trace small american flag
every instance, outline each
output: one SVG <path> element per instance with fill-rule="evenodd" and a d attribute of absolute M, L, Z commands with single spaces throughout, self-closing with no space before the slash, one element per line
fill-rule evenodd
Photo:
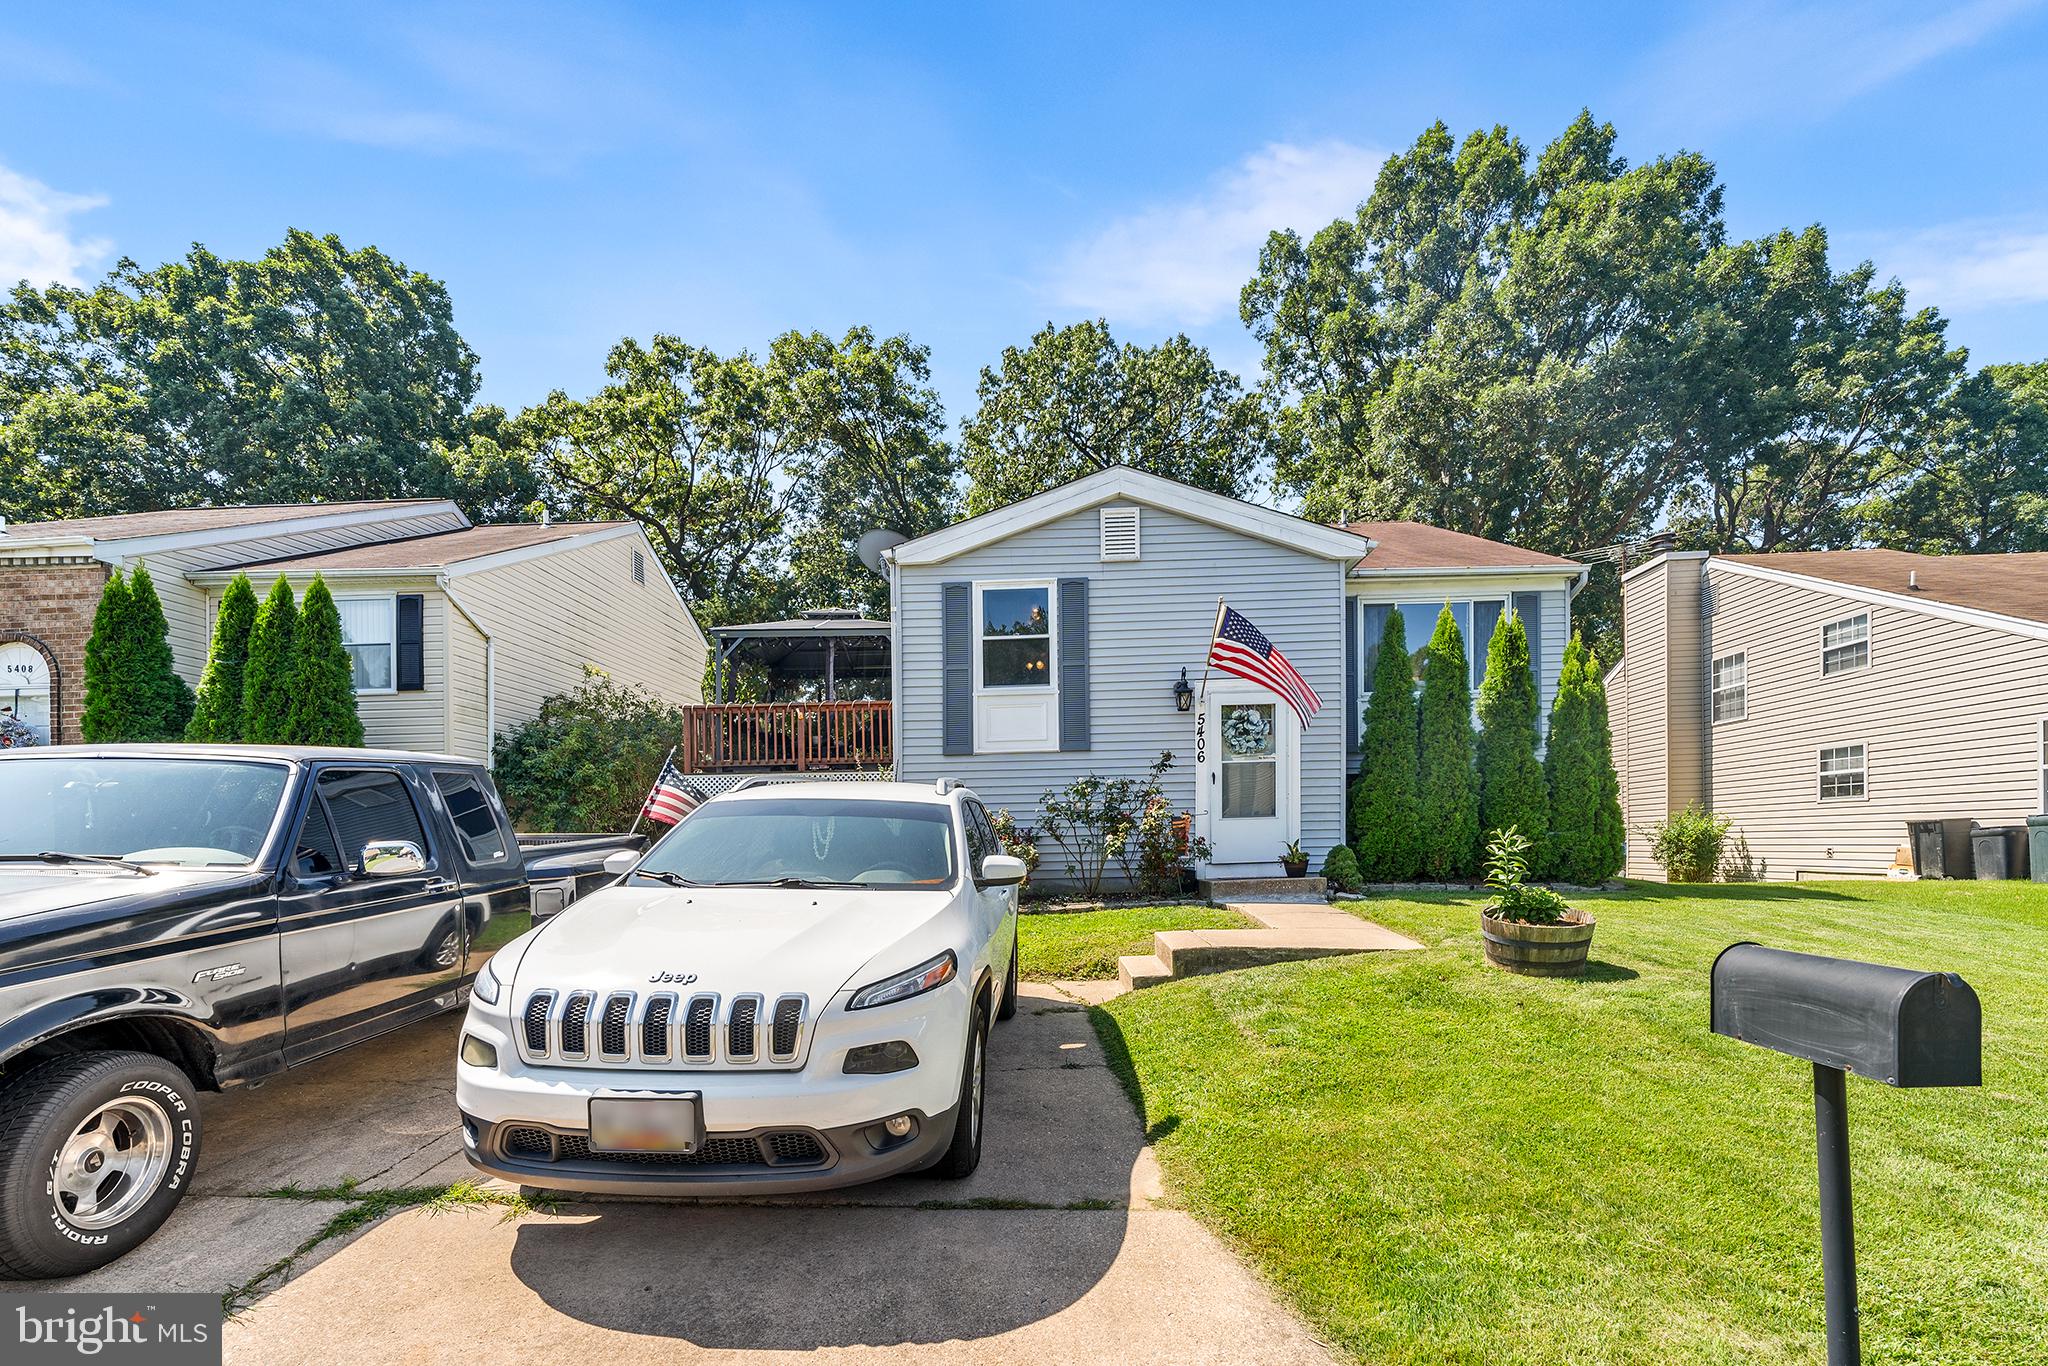
<path fill-rule="evenodd" d="M 688 783 L 676 768 L 671 757 L 665 763 L 642 808 L 642 818 L 672 825 L 679 822 L 705 800 L 703 793 Z"/>
<path fill-rule="evenodd" d="M 1238 611 L 1219 604 L 1219 612 L 1207 663 L 1212 667 L 1267 687 L 1289 702 L 1305 728 L 1323 705 L 1315 691 L 1265 635 Z"/>

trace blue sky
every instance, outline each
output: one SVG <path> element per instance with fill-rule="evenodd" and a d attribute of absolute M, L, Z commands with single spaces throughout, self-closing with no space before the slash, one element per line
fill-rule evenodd
<path fill-rule="evenodd" d="M 1146 341 L 1183 329 L 1250 376 L 1259 356 L 1234 307 L 1269 227 L 1319 227 L 1366 195 L 1379 160 L 1440 117 L 1459 133 L 1498 121 L 1538 147 L 1585 106 L 1615 124 L 1631 161 L 1692 147 L 1718 163 L 1735 234 L 1824 223 L 1842 264 L 1867 256 L 1945 314 L 1977 362 L 2048 359 L 2048 5 L 2044 0 L 1729 6 L 1288 6 L 1282 19 L 1231 6 L 1112 7 L 1039 2 L 1026 6 L 904 5 L 266 6 L 128 5 L 15 7 L 0 16 L 0 278 L 93 280 L 121 254 L 154 264 L 199 241 L 224 254 L 258 254 L 293 225 L 376 246 L 448 282 L 461 330 L 481 357 L 485 399 L 515 406 L 599 383 L 604 351 L 622 335 L 669 331 L 720 349 L 755 347 L 789 327 L 905 331 L 928 346 L 951 417 L 972 408 L 977 370 L 1045 323 L 1105 315 L 1119 338 Z"/>

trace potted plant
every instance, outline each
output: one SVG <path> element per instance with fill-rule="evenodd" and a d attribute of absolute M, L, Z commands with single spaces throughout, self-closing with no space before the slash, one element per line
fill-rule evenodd
<path fill-rule="evenodd" d="M 1495 894 L 1482 910 L 1481 926 L 1487 960 L 1510 972 L 1535 976 L 1577 976 L 1583 971 L 1595 926 L 1594 917 L 1572 908 L 1550 888 L 1526 885 L 1530 841 L 1514 826 L 1493 833 L 1487 845 L 1486 882 Z"/>
<path fill-rule="evenodd" d="M 1291 878 L 1304 878 L 1307 873 L 1309 858 L 1297 840 L 1288 842 L 1284 847 L 1280 860 L 1287 876 Z"/>

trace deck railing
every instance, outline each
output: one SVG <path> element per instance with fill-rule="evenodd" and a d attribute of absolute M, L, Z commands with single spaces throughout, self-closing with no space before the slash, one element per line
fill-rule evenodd
<path fill-rule="evenodd" d="M 891 705 L 887 700 L 801 703 L 736 703 L 685 707 L 683 737 L 677 752 L 678 768 L 687 773 L 762 771 L 802 772 L 880 768 L 891 763 Z"/>

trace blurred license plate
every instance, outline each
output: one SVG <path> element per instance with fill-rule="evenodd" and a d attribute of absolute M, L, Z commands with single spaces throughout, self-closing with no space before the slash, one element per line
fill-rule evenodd
<path fill-rule="evenodd" d="M 704 1138 L 699 1095 L 693 1094 L 679 1097 L 639 1099 L 592 1099 L 589 1103 L 590 1144 L 595 1151 L 694 1153 Z"/>

